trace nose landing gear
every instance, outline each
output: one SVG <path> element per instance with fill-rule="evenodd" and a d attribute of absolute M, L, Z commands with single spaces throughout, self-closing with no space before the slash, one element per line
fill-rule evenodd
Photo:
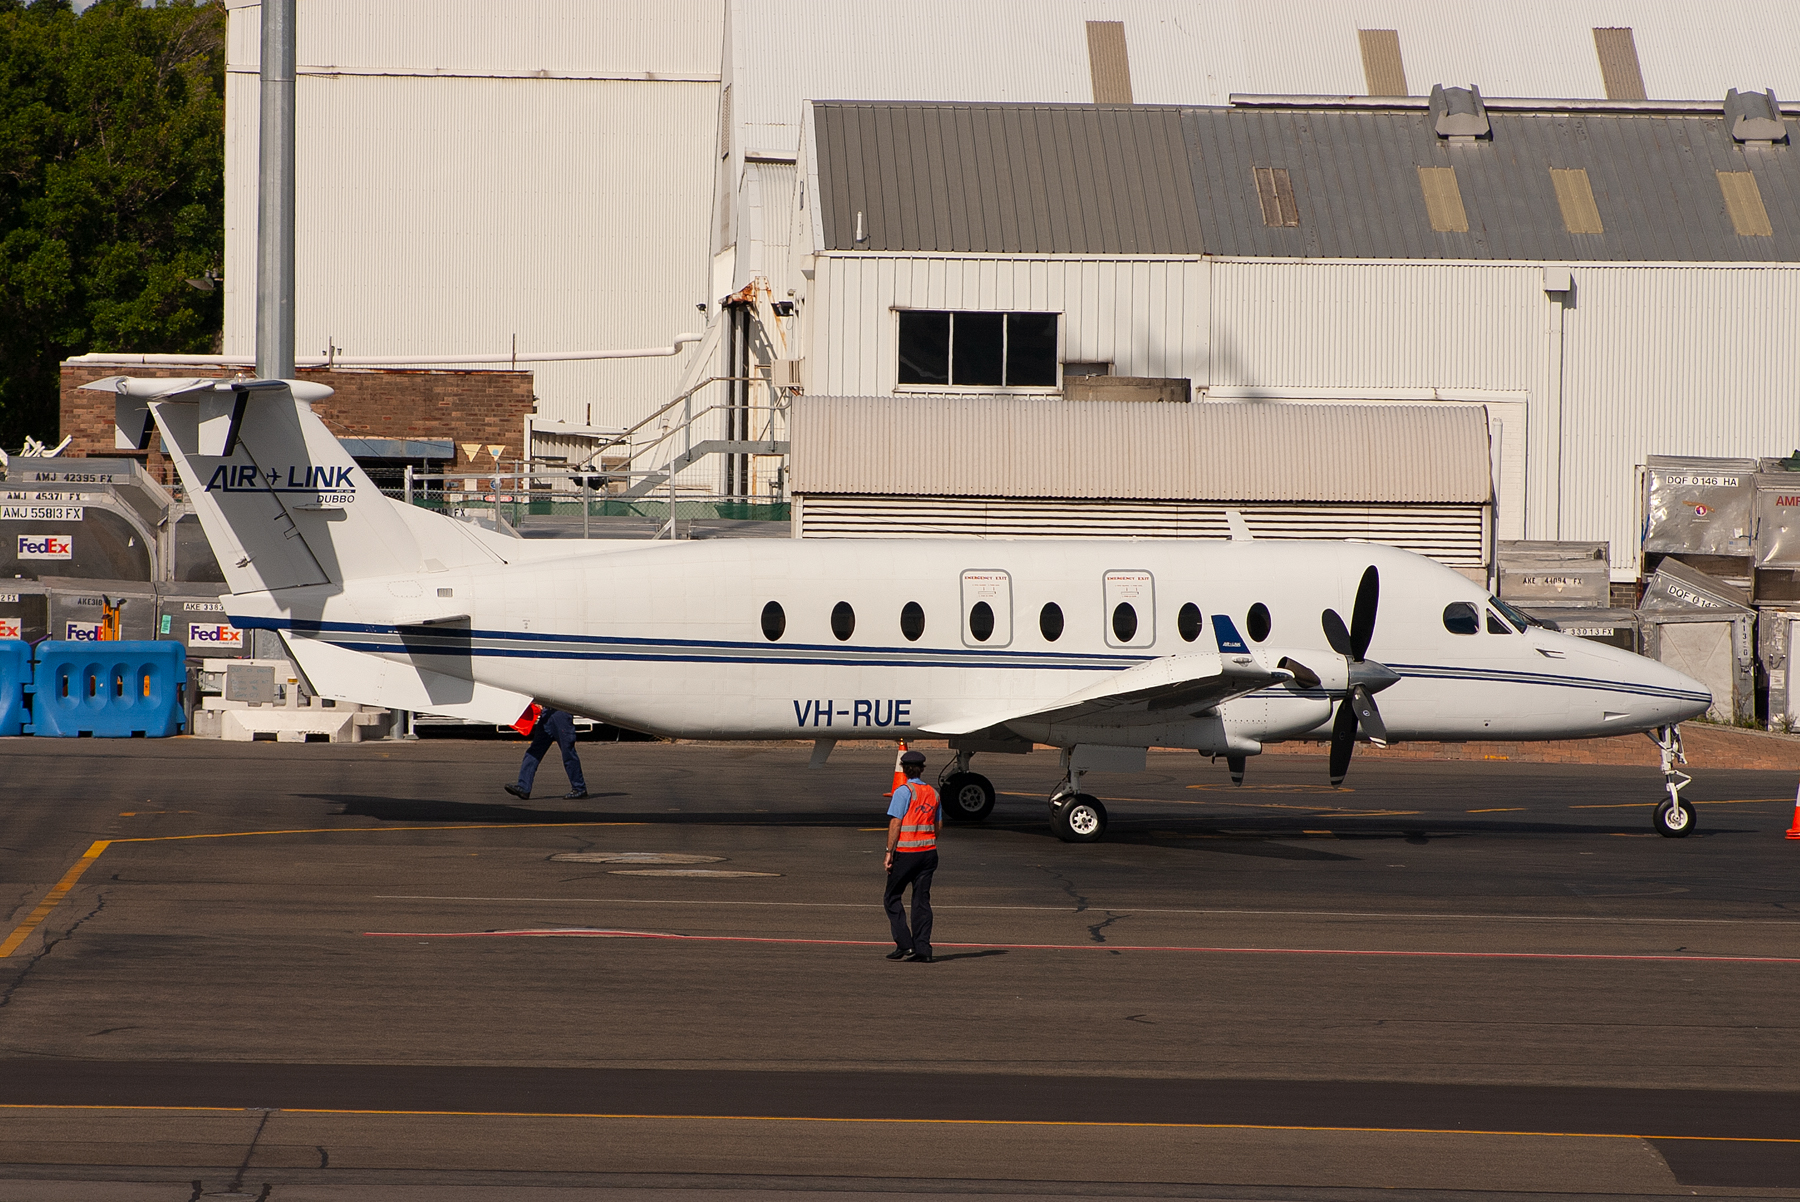
<path fill-rule="evenodd" d="M 1661 754 L 1661 766 L 1667 798 L 1656 806 L 1652 819 L 1653 830 L 1664 837 L 1679 838 L 1691 834 L 1698 824 L 1692 805 L 1681 798 L 1680 793 L 1692 780 L 1691 776 L 1677 770 L 1675 764 L 1686 762 L 1679 726 L 1666 726 L 1647 733 L 1657 745 Z"/>
<path fill-rule="evenodd" d="M 996 791 L 987 777 L 969 770 L 973 753 L 960 749 L 939 779 L 938 790 L 945 815 L 949 820 L 959 822 L 975 822 L 986 819 L 995 805 Z"/>

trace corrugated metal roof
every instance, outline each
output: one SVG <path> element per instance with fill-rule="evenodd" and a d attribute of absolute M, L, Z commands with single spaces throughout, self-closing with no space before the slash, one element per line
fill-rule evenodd
<path fill-rule="evenodd" d="M 1077 402 L 1009 397 L 804 397 L 794 398 L 790 419 L 793 493 L 1260 501 L 1482 503 L 1491 496 L 1486 414 L 1476 406 L 1267 404 L 1226 402 L 1182 404 Z"/>
<path fill-rule="evenodd" d="M 1424 109 L 1205 108 L 824 103 L 813 110 L 826 249 L 1042 254 L 1161 253 L 1288 257 L 1607 261 L 1800 262 L 1800 156 L 1792 146 L 1737 145 L 1720 115 L 1489 111 L 1492 139 L 1454 145 L 1437 136 Z M 1718 180 L 1720 171 L 1753 174 L 1774 233 L 1764 238 L 1736 233 Z M 1604 232 L 1568 233 L 1557 198 L 1551 169 L 1585 169 Z M 1454 169 L 1468 230 L 1434 230 L 1421 183 L 1421 169 Z M 1297 227 L 1266 226 L 1254 179 L 1257 167 L 1285 167 L 1298 210 Z M 863 212 L 866 241 L 855 240 L 856 212 Z"/>
<path fill-rule="evenodd" d="M 870 250 L 990 251 L 1004 253 L 1200 253 L 1200 223 L 1178 109 L 1133 107 L 822 103 L 814 108 L 825 239 L 829 247 Z M 865 240 L 857 241 L 859 211 Z"/>
<path fill-rule="evenodd" d="M 1290 257 L 1719 262 L 1800 260 L 1800 158 L 1791 146 L 1740 146 L 1730 139 L 1721 116 L 1489 111 L 1492 139 L 1454 145 L 1436 136 L 1425 111 L 1187 109 L 1184 118 L 1206 246 L 1215 254 Z M 1775 236 L 1749 238 L 1735 232 L 1720 189 L 1717 171 L 1748 171 L 1755 175 Z M 1453 167 L 1469 225 L 1466 233 L 1433 232 L 1416 169 Z M 1571 235 L 1563 219 L 1550 169 L 1585 168 L 1604 232 Z M 1252 178 L 1253 166 L 1286 166 L 1301 216 L 1297 229 L 1265 227 Z"/>

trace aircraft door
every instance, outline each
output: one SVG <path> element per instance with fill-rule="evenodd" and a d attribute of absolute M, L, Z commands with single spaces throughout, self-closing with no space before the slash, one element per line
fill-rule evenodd
<path fill-rule="evenodd" d="M 1012 632 L 1012 601 L 1010 576 L 1004 570 L 963 570 L 961 587 L 962 609 L 962 637 L 965 645 L 976 647 L 1003 647 L 1010 644 Z"/>
<path fill-rule="evenodd" d="M 1138 570 L 1108 570 L 1104 577 L 1104 608 L 1105 638 L 1109 647 L 1150 647 L 1155 641 L 1154 580 L 1149 572 Z"/>

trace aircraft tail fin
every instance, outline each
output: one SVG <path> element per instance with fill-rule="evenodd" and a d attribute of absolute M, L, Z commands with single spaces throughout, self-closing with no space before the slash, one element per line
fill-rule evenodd
<path fill-rule="evenodd" d="M 159 429 L 232 592 L 242 594 L 499 561 L 499 557 L 446 516 L 420 513 L 423 523 L 399 512 L 400 504 L 385 497 L 313 411 L 310 403 L 333 395 L 330 387 L 302 380 L 135 378 L 119 376 L 96 381 L 84 387 L 116 394 L 116 445 L 144 448 Z"/>

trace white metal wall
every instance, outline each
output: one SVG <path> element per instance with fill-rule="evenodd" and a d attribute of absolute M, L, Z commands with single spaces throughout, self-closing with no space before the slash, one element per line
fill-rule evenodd
<path fill-rule="evenodd" d="M 1207 368 L 1208 264 L 1203 260 L 1160 258 L 1009 258 L 982 256 L 936 258 L 858 254 L 817 257 L 806 322 L 807 391 L 829 395 L 867 396 L 893 393 L 897 386 L 898 321 L 894 309 L 919 308 L 1049 311 L 1061 313 L 1061 361 L 1111 361 L 1114 374 L 1191 379 L 1203 383 Z"/>
<path fill-rule="evenodd" d="M 499 9 L 465 0 L 448 5 L 415 0 L 372 8 L 342 0 L 309 0 L 299 8 L 296 346 L 301 353 L 323 352 L 329 341 L 350 355 L 508 352 L 516 334 L 519 351 L 590 350 L 663 344 L 704 322 L 694 304 L 706 300 L 705 243 L 716 148 L 721 0 L 687 0 L 649 7 L 538 0 Z M 232 11 L 228 109 L 225 351 L 242 355 L 254 351 L 257 6 Z M 673 394 L 686 357 L 537 366 L 540 418 L 615 427 L 630 423 Z"/>
<path fill-rule="evenodd" d="M 735 124 L 741 146 L 793 154 L 802 102 L 810 99 L 1086 103 L 1093 99 L 1084 22 L 1120 19 L 1125 27 L 1134 100 L 1139 103 L 1224 105 L 1232 93 L 1355 95 L 1366 92 L 1357 34 L 1359 27 L 1397 29 L 1409 90 L 1423 96 L 1434 83 L 1479 86 L 1488 97 L 1605 97 L 1592 28 L 1631 26 L 1647 93 L 1653 99 L 1722 99 L 1727 88 L 1774 89 L 1779 96 L 1800 95 L 1800 56 L 1759 22 L 1727 20 L 1686 0 L 1525 0 L 1503 6 L 1474 0 L 1311 0 L 1301 10 L 1248 0 L 1175 3 L 1164 0 L 919 0 L 903 5 L 807 0 L 730 0 Z"/>
<path fill-rule="evenodd" d="M 797 495 L 795 527 L 800 537 L 1177 538 L 1227 539 L 1230 535 L 1223 504 L 1186 501 L 824 495 Z M 1488 561 L 1489 536 L 1486 505 L 1413 503 L 1386 505 L 1245 504 L 1236 506 L 1255 538 L 1275 540 L 1353 538 L 1400 547 L 1461 569 L 1481 569 Z"/>
<path fill-rule="evenodd" d="M 1786 455 L 1800 445 L 1800 341 L 1795 316 L 1800 313 L 1800 267 L 1606 267 L 1575 268 L 1575 301 L 1568 312 L 1565 340 L 1560 538 L 1612 539 L 1614 563 L 1630 565 L 1638 546 L 1639 505 L 1636 469 L 1647 453 L 1716 456 Z"/>

